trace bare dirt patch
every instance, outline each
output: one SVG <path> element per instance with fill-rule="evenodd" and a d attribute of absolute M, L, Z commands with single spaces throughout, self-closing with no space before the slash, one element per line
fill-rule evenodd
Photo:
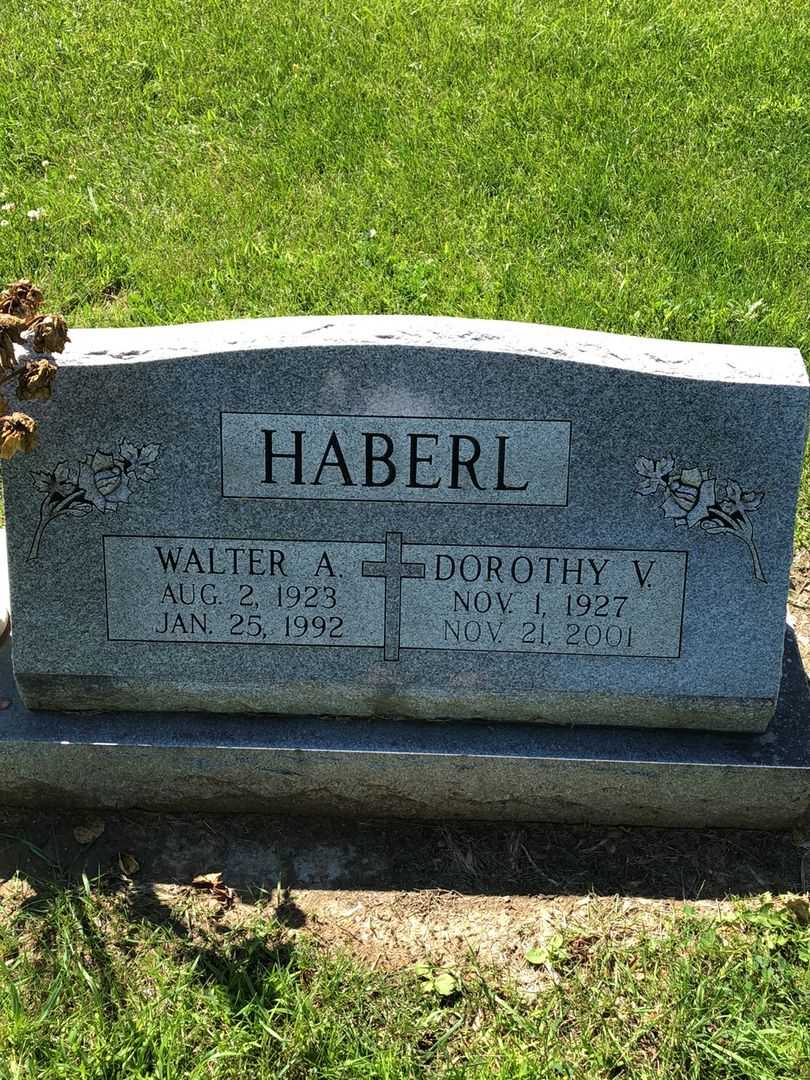
<path fill-rule="evenodd" d="M 801 655 L 806 670 L 810 670 L 810 550 L 803 549 L 796 552 L 791 570 L 789 601 L 789 613 L 794 626 Z"/>
<path fill-rule="evenodd" d="M 233 815 L 209 817 L 139 813 L 103 814 L 104 830 L 89 829 L 87 814 L 0 811 L 0 904 L 10 912 L 45 895 L 53 883 L 87 876 L 113 892 L 127 894 L 133 916 L 170 925 L 201 943 L 221 932 L 276 918 L 293 934 L 308 933 L 325 947 L 348 950 L 374 967 L 395 971 L 426 958 L 436 966 L 460 968 L 475 964 L 504 972 L 531 994 L 550 978 L 548 971 L 526 964 L 525 954 L 561 932 L 632 940 L 639 932 L 662 930 L 685 903 L 708 914 L 728 908 L 727 897 L 800 891 L 806 876 L 801 838 L 780 834 L 733 831 L 691 831 L 531 824 L 517 827 L 493 823 L 436 824 L 392 821 L 349 821 Z"/>

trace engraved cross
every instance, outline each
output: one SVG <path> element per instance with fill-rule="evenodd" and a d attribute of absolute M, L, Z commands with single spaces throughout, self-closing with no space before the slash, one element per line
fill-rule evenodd
<path fill-rule="evenodd" d="M 399 660 L 401 611 L 401 583 L 403 578 L 425 578 L 425 563 L 402 563 L 402 534 L 398 532 L 387 532 L 385 542 L 385 562 L 362 560 L 362 577 L 381 577 L 385 579 L 384 659 L 394 661 Z"/>

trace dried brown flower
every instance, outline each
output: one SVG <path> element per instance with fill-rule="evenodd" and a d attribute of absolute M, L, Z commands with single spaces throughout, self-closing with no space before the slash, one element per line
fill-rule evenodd
<path fill-rule="evenodd" d="M 69 341 L 67 323 L 61 315 L 43 315 L 37 317 L 29 323 L 29 328 L 33 331 L 31 341 L 35 351 L 41 353 L 61 353 L 64 349 L 65 344 Z"/>
<path fill-rule="evenodd" d="M 8 370 L 13 368 L 15 363 L 15 357 L 14 348 L 10 336 L 6 333 L 0 333 L 0 369 Z"/>
<path fill-rule="evenodd" d="M 31 281 L 24 279 L 9 284 L 0 295 L 0 314 L 12 315 L 27 318 L 34 315 L 43 302 L 43 294 Z"/>
<path fill-rule="evenodd" d="M 52 394 L 53 386 L 58 370 L 57 366 L 48 360 L 35 360 L 27 363 L 18 375 L 17 394 L 18 398 L 25 401 L 36 400 L 49 400 Z"/>
<path fill-rule="evenodd" d="M 0 459 L 9 460 L 18 452 L 27 452 L 35 448 L 38 440 L 37 431 L 37 422 L 26 414 L 19 412 L 13 412 L 12 414 L 0 417 Z"/>
<path fill-rule="evenodd" d="M 20 343 L 22 342 L 22 331 L 26 329 L 26 319 L 17 316 L 0 313 L 0 333 L 8 334 L 11 340 Z"/>
<path fill-rule="evenodd" d="M 21 331 L 26 327 L 25 320 L 12 315 L 0 314 L 0 369 L 10 369 L 14 367 L 15 358 L 13 342 L 22 343 Z"/>

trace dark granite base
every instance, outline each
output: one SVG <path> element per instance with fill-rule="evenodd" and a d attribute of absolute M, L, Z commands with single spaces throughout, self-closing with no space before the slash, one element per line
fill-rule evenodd
<path fill-rule="evenodd" d="M 619 728 L 566 728 L 516 724 L 338 721 L 295 718 L 284 720 L 205 714 L 28 712 L 13 683 L 8 642 L 0 651 L 0 697 L 11 703 L 0 715 L 0 803 L 23 805 L 311 813 L 349 816 L 530 820 L 682 826 L 782 828 L 810 822 L 810 695 L 793 633 L 788 628 L 778 713 L 765 733 L 759 735 Z"/>

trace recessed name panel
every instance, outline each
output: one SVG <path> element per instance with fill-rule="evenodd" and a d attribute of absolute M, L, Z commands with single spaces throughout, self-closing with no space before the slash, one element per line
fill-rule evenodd
<path fill-rule="evenodd" d="M 221 413 L 222 494 L 227 497 L 282 499 L 323 499 L 552 506 L 567 505 L 571 424 L 566 420 L 486 419 L 225 412 Z"/>

